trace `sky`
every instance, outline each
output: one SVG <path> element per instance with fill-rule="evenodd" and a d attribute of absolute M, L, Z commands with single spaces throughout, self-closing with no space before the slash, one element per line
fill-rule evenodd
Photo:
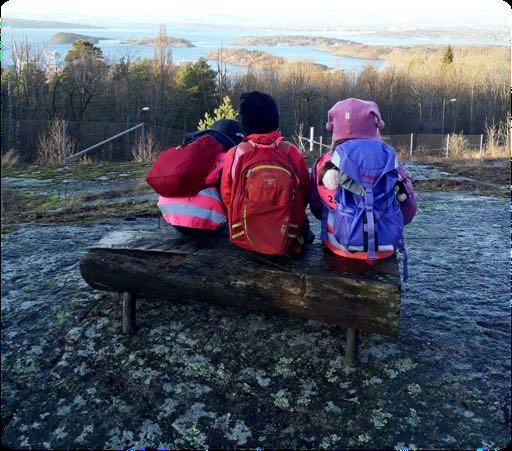
<path fill-rule="evenodd" d="M 9 0 L 2 8 L 2 16 L 25 19 L 56 20 L 88 24 L 107 25 L 137 23 L 172 23 L 189 22 L 215 24 L 235 24 L 259 26 L 336 27 L 365 26 L 412 27 L 420 25 L 457 26 L 510 26 L 512 11 L 510 6 L 502 0 L 351 0 L 313 0 L 306 2 L 299 0 L 259 0 L 249 2 L 242 0 L 88 0 L 83 2 L 64 0 Z"/>

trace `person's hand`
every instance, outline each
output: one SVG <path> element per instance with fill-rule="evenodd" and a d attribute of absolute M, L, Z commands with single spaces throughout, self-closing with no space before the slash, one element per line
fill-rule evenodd
<path fill-rule="evenodd" d="M 402 202 L 406 200 L 407 198 L 407 196 L 405 192 L 400 192 L 400 189 L 398 185 L 395 185 L 395 188 L 394 188 L 397 200 L 400 202 Z"/>

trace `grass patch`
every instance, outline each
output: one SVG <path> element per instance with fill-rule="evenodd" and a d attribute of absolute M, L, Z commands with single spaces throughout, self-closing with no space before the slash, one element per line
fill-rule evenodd
<path fill-rule="evenodd" d="M 442 157 L 422 156 L 411 157 L 405 154 L 399 154 L 399 158 L 403 161 L 408 161 L 423 164 L 429 164 L 440 168 L 455 175 L 471 178 L 478 181 L 500 185 L 507 185 L 510 183 L 511 173 L 510 160 L 507 158 L 493 158 L 475 159 L 467 158 L 447 159 Z"/>
<path fill-rule="evenodd" d="M 54 195 L 49 198 L 36 207 L 41 210 L 54 210 L 62 206 L 62 200 L 56 195 Z"/>
<path fill-rule="evenodd" d="M 473 195 L 493 196 L 502 197 L 509 197 L 509 189 L 502 189 L 484 184 L 476 180 L 438 179 L 430 179 L 428 180 L 419 180 L 414 183 L 414 189 L 419 192 L 426 191 L 449 191 L 466 192 Z"/>

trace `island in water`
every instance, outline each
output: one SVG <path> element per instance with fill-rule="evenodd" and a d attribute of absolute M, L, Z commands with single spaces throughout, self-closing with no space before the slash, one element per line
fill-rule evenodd
<path fill-rule="evenodd" d="M 166 41 L 165 43 L 171 47 L 180 48 L 190 48 L 196 46 L 192 42 L 186 39 L 173 37 L 166 37 Z M 125 45 L 129 44 L 134 45 L 152 45 L 160 41 L 160 38 L 156 38 L 142 37 L 143 38 L 130 39 L 121 41 L 120 43 Z"/>
<path fill-rule="evenodd" d="M 284 58 L 273 55 L 269 53 L 257 50 L 249 50 L 241 48 L 221 48 L 212 51 L 206 54 L 206 58 L 210 60 L 220 60 L 227 64 L 246 66 L 268 65 L 279 64 L 284 64 L 286 60 Z"/>
<path fill-rule="evenodd" d="M 257 50 L 249 50 L 242 48 L 219 48 L 206 54 L 206 58 L 209 60 L 219 60 L 226 64 L 251 67 L 278 66 L 282 66 L 288 64 L 294 64 L 294 62 L 278 56 L 273 55 L 269 53 Z M 307 61 L 302 61 L 314 67 L 323 70 L 328 69 L 328 66 Z"/>
<path fill-rule="evenodd" d="M 77 40 L 81 40 L 89 42 L 93 44 L 97 44 L 101 40 L 109 40 L 112 38 L 97 37 L 79 34 L 75 33 L 64 32 L 60 32 L 51 36 L 50 41 L 54 44 L 71 44 Z"/>

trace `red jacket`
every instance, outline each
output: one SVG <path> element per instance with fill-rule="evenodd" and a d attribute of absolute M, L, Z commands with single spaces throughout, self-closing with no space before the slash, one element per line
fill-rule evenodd
<path fill-rule="evenodd" d="M 308 204 L 309 184 L 309 173 L 303 155 L 294 145 L 290 144 L 289 151 L 289 155 L 291 162 L 300 181 L 300 189 L 305 208 Z M 221 183 L 221 194 L 222 200 L 228 210 L 231 198 L 232 176 L 236 170 L 235 154 L 237 147 L 233 147 L 228 152 L 224 161 Z M 266 134 L 252 134 L 245 137 L 244 142 L 250 140 L 256 143 L 267 144 L 274 142 L 281 137 L 281 133 L 277 131 Z"/>

